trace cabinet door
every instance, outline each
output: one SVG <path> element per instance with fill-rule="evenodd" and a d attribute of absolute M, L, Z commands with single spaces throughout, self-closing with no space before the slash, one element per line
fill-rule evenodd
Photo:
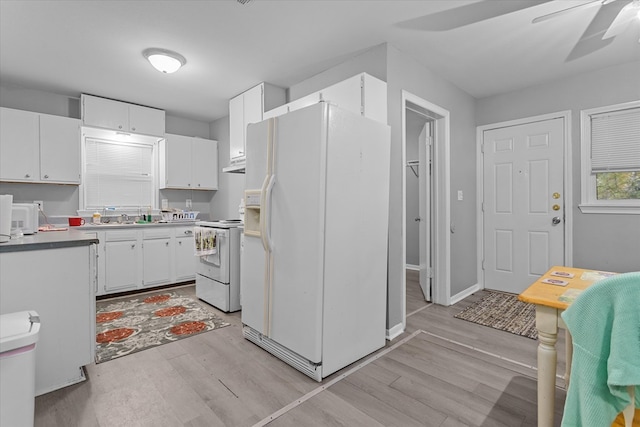
<path fill-rule="evenodd" d="M 189 229 L 184 231 L 184 235 L 180 237 L 176 236 L 175 241 L 174 253 L 175 277 L 176 282 L 191 280 L 195 280 L 196 268 L 196 262 L 197 258 L 194 255 L 195 251 L 194 244 L 193 230 Z"/>
<path fill-rule="evenodd" d="M 244 103 L 243 107 L 244 117 L 244 122 L 245 140 L 246 138 L 246 129 L 248 124 L 262 121 L 263 113 L 263 86 L 262 84 L 248 90 L 244 94 Z"/>
<path fill-rule="evenodd" d="M 171 238 L 164 238 L 162 239 L 145 239 L 143 243 L 144 244 L 143 253 L 143 286 L 146 287 L 154 285 L 171 283 L 171 255 L 172 249 L 170 244 Z"/>
<path fill-rule="evenodd" d="M 159 135 L 161 136 L 165 134 L 165 111 L 152 108 L 134 105 L 129 105 L 129 130 L 132 132 L 153 135 Z"/>
<path fill-rule="evenodd" d="M 125 131 L 129 131 L 129 115 L 128 104 L 113 100 L 83 95 L 82 115 L 84 125 Z"/>
<path fill-rule="evenodd" d="M 164 188 L 182 188 L 186 189 L 191 188 L 192 178 L 191 180 L 192 170 L 192 149 L 191 138 L 184 136 L 167 134 L 165 142 L 165 179 Z"/>
<path fill-rule="evenodd" d="M 131 241 L 118 241 L 105 243 L 105 263 L 106 267 L 105 276 L 105 288 L 107 293 L 111 292 L 137 288 L 141 283 L 140 275 L 138 273 L 141 249 L 136 239 Z"/>
<path fill-rule="evenodd" d="M 32 182 L 39 179 L 39 115 L 31 112 L 4 108 L 0 108 L 0 180 Z"/>
<path fill-rule="evenodd" d="M 193 138 L 192 141 L 192 189 L 215 190 L 218 188 L 218 157 L 217 142 L 212 140 Z"/>
<path fill-rule="evenodd" d="M 80 152 L 80 120 L 60 116 L 46 115 L 42 114 L 40 118 L 40 180 L 44 182 L 51 182 L 79 184 L 81 167 Z"/>
<path fill-rule="evenodd" d="M 359 114 L 362 114 L 362 79 L 361 75 L 357 75 L 320 91 L 322 99 L 338 106 L 343 109 Z"/>
<path fill-rule="evenodd" d="M 245 132 L 246 130 L 244 126 L 244 105 L 243 94 L 233 97 L 229 102 L 230 137 L 230 160 L 232 161 L 245 156 Z"/>

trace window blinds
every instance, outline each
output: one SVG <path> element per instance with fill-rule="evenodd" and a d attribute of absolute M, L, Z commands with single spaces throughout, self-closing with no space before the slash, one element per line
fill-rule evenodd
<path fill-rule="evenodd" d="M 605 172 L 625 172 L 640 171 L 640 108 L 634 108 L 623 110 L 591 115 L 591 165 L 592 173 Z"/>
<path fill-rule="evenodd" d="M 153 206 L 153 145 L 120 142 L 89 138 L 85 139 L 85 209 L 101 209 L 107 206 L 124 207 L 128 208 L 146 206 Z"/>

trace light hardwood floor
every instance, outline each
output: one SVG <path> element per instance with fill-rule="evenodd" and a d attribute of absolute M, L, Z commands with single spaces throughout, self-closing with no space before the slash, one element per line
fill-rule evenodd
<path fill-rule="evenodd" d="M 536 398 L 535 363 L 537 341 L 459 320 L 452 317 L 484 294 L 479 292 L 450 307 L 431 305 L 422 300 L 415 273 L 409 271 L 407 285 L 407 313 L 414 313 L 407 320 L 406 332 L 375 354 L 317 383 L 241 337 L 240 313 L 219 315 L 232 324 L 228 327 L 192 337 L 86 368 L 87 381 L 36 398 L 36 426 L 120 426 L 250 426 L 259 423 L 275 426 L 536 426 Z M 563 388 L 557 388 L 556 422 L 559 426 L 565 394 Z M 559 350 L 559 372 L 564 372 L 563 355 Z M 278 410 L 283 414 L 270 420 Z"/>

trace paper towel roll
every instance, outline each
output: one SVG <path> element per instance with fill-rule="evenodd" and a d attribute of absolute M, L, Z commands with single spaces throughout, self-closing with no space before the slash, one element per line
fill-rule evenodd
<path fill-rule="evenodd" d="M 0 243 L 6 242 L 10 240 L 11 224 L 12 211 L 13 195 L 0 195 Z"/>

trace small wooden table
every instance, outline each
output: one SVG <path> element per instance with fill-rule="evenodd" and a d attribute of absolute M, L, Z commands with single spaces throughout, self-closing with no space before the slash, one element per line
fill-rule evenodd
<path fill-rule="evenodd" d="M 595 282 L 616 273 L 598 271 L 560 266 L 554 266 L 518 296 L 521 301 L 536 304 L 536 325 L 539 343 L 537 352 L 538 370 L 538 427 L 552 427 L 554 420 L 555 384 L 557 358 L 556 344 L 558 333 L 558 328 L 566 329 L 560 315 L 571 303 L 579 293 Z M 566 344 L 567 342 L 565 380 L 568 385 L 569 380 L 572 352 L 571 338 L 567 330 Z"/>

